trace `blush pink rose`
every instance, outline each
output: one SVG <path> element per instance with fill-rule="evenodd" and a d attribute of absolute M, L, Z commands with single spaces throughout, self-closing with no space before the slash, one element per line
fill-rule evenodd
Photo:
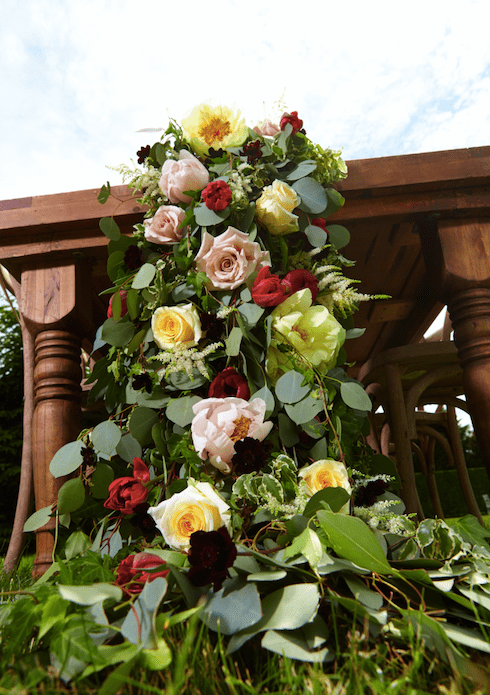
<path fill-rule="evenodd" d="M 261 441 L 269 434 L 272 428 L 272 421 L 264 422 L 266 406 L 265 402 L 259 398 L 249 401 L 240 398 L 228 397 L 224 398 L 212 398 L 204 399 L 193 406 L 194 417 L 191 424 L 191 431 L 194 447 L 200 458 L 208 461 L 223 473 L 229 473 L 231 469 L 230 463 L 235 453 L 235 443 L 239 440 L 249 437 Z"/>
<path fill-rule="evenodd" d="M 145 238 L 150 242 L 158 244 L 168 244 L 178 242 L 181 240 L 187 228 L 181 226 L 185 218 L 185 211 L 179 207 L 173 206 L 161 206 L 157 211 L 154 217 L 144 220 L 145 232 Z"/>
<path fill-rule="evenodd" d="M 266 120 L 254 126 L 253 131 L 260 135 L 265 136 L 273 137 L 280 132 L 280 127 L 269 120 Z"/>
<path fill-rule="evenodd" d="M 183 192 L 188 191 L 201 191 L 209 182 L 209 174 L 207 170 L 196 157 L 186 150 L 181 150 L 179 154 L 179 160 L 167 160 L 163 165 L 159 184 L 162 191 L 172 204 L 182 202 L 187 203 L 191 202 L 191 198 Z"/>
<path fill-rule="evenodd" d="M 216 237 L 211 236 L 208 232 L 204 233 L 199 251 L 196 257 L 197 270 L 204 272 L 208 276 L 211 289 L 227 290 L 234 289 L 244 282 L 249 275 L 265 265 L 270 265 L 270 255 L 268 251 L 262 251 L 259 244 L 249 240 L 248 235 L 232 227 L 228 227 L 227 231 Z"/>

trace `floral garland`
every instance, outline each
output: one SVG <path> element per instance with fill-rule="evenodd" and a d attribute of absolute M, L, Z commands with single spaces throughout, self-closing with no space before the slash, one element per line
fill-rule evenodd
<path fill-rule="evenodd" d="M 347 375 L 345 341 L 361 334 L 351 320 L 359 302 L 372 298 L 357 291 L 342 269 L 352 265 L 339 251 L 349 242 L 348 230 L 327 220 L 345 201 L 332 184 L 348 175 L 339 153 L 310 142 L 297 112 L 283 114 L 278 124 L 267 121 L 249 129 L 239 111 L 203 103 L 178 124 L 172 120 L 159 141 L 138 151 L 138 165 L 118 168 L 148 210 L 131 237 L 123 236 L 113 218 L 102 218 L 100 226 L 109 239 L 108 273 L 112 283 L 107 319 L 98 331 L 94 351 L 102 354 L 89 377 L 92 403 L 103 398 L 109 417 L 57 452 L 50 466 L 53 476 L 72 475 L 60 490 L 56 506 L 37 511 L 26 524 L 26 531 L 41 527 L 53 513 L 57 520 L 57 561 L 44 579 L 55 577 L 61 597 L 75 606 L 91 606 L 84 620 L 104 627 L 105 658 L 94 664 L 73 651 L 74 661 L 67 660 L 66 630 L 63 654 L 52 642 L 53 664 L 66 680 L 142 654 L 146 664 L 164 663 L 168 656 L 163 625 L 185 620 L 196 610 L 211 628 L 230 636 L 230 653 L 257 634 L 265 648 L 308 661 L 328 661 L 332 656 L 328 614 L 333 605 L 367 620 L 374 637 L 393 628 L 393 616 L 409 620 L 387 593 L 402 595 L 411 579 L 403 573 L 403 563 L 428 556 L 440 569 L 472 552 L 488 553 L 482 536 L 473 544 L 475 528 L 454 530 L 440 521 L 416 528 L 395 492 L 400 483 L 393 462 L 367 446 L 369 399 L 361 385 Z M 101 605 L 131 605 L 126 617 L 111 623 Z M 99 193 L 104 204 L 112 193 L 109 183 Z M 389 577 L 389 587 L 384 594 L 382 577 Z"/>

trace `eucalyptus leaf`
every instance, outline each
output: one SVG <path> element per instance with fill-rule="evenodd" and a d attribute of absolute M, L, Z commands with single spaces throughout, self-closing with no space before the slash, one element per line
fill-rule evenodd
<path fill-rule="evenodd" d="M 110 345 L 118 347 L 123 347 L 129 343 L 134 336 L 135 330 L 133 323 L 125 318 L 116 322 L 113 317 L 109 317 L 105 321 L 102 327 L 102 331 L 101 336 L 104 341 Z"/>
<path fill-rule="evenodd" d="M 192 407 L 203 399 L 198 396 L 186 396 L 170 402 L 166 409 L 166 415 L 168 419 L 183 428 L 190 424 L 194 418 L 194 414 Z"/>
<path fill-rule="evenodd" d="M 260 307 L 253 303 L 244 303 L 238 306 L 238 311 L 243 320 L 245 324 L 246 328 L 253 328 L 257 323 L 260 319 L 264 313 L 265 309 Z"/>
<path fill-rule="evenodd" d="M 153 280 L 156 273 L 156 269 L 155 265 L 148 263 L 144 263 L 139 269 L 135 276 L 131 285 L 132 289 L 142 289 L 149 286 Z"/>
<path fill-rule="evenodd" d="M 226 341 L 226 354 L 229 356 L 237 356 L 240 351 L 240 347 L 243 334 L 239 327 L 236 326 L 232 328 Z"/>
<path fill-rule="evenodd" d="M 296 445 L 300 441 L 296 425 L 286 414 L 280 412 L 278 415 L 279 437 L 282 444 L 287 447 L 291 447 Z"/>
<path fill-rule="evenodd" d="M 309 225 L 305 228 L 304 232 L 307 237 L 309 242 L 314 248 L 318 248 L 324 246 L 327 241 L 327 233 L 321 227 L 314 225 Z"/>
<path fill-rule="evenodd" d="M 187 285 L 186 283 L 182 283 L 174 288 L 172 291 L 172 298 L 177 304 L 185 301 L 196 294 L 195 288 L 191 285 Z"/>
<path fill-rule="evenodd" d="M 294 181 L 302 178 L 307 176 L 311 173 L 317 169 L 317 163 L 313 160 L 304 160 L 293 170 L 287 175 L 286 179 L 289 181 Z"/>
<path fill-rule="evenodd" d="M 104 583 L 95 583 L 88 586 L 59 585 L 58 590 L 61 596 L 65 599 L 73 603 L 86 606 L 94 605 L 102 601 L 109 600 L 120 601 L 123 595 L 122 589 L 114 584 Z"/>
<path fill-rule="evenodd" d="M 362 411 L 371 411 L 372 407 L 371 399 L 359 382 L 343 382 L 340 386 L 340 395 L 345 404 L 351 408 Z"/>
<path fill-rule="evenodd" d="M 141 644 L 148 649 L 157 649 L 158 647 L 155 625 L 157 610 L 167 590 L 167 580 L 163 577 L 157 577 L 150 582 L 146 582 L 142 591 L 128 613 L 121 627 L 121 632 L 124 637 L 134 644 Z"/>
<path fill-rule="evenodd" d="M 114 479 L 114 471 L 110 465 L 102 462 L 98 462 L 94 472 L 91 477 L 91 481 L 90 492 L 93 497 L 97 499 L 107 499 L 108 493 L 108 488 L 110 484 Z"/>
<path fill-rule="evenodd" d="M 113 217 L 105 217 L 100 219 L 99 226 L 104 235 L 110 239 L 110 240 L 117 241 L 121 234 L 120 229 L 118 225 L 115 221 Z"/>
<path fill-rule="evenodd" d="M 117 277 L 118 272 L 124 261 L 124 251 L 118 250 L 110 254 L 107 263 L 107 273 L 110 279 L 114 282 Z"/>
<path fill-rule="evenodd" d="M 226 582 L 224 587 L 218 592 L 210 592 L 201 617 L 209 628 L 216 631 L 219 624 L 219 629 L 222 634 L 230 635 L 256 624 L 262 617 L 260 597 L 256 586 L 252 583 L 237 579 Z M 234 581 L 234 589 L 230 590 L 230 583 Z"/>
<path fill-rule="evenodd" d="M 340 225 L 331 225 L 327 227 L 327 229 L 329 242 L 338 250 L 344 247 L 349 243 L 350 239 L 350 234 L 348 230 L 344 227 Z"/>
<path fill-rule="evenodd" d="M 59 514 L 66 514 L 75 511 L 81 507 L 85 500 L 85 491 L 84 486 L 80 478 L 79 477 L 68 480 L 64 483 L 58 492 L 57 509 Z"/>
<path fill-rule="evenodd" d="M 96 451 L 99 452 L 110 455 L 115 449 L 121 439 L 121 430 L 111 419 L 98 424 L 94 429 L 92 433 L 92 443 Z"/>
<path fill-rule="evenodd" d="M 54 456 L 50 463 L 49 469 L 51 473 L 55 478 L 71 474 L 83 463 L 83 458 L 81 451 L 84 446 L 83 441 L 75 441 L 64 445 Z"/>
<path fill-rule="evenodd" d="M 137 406 L 131 415 L 129 422 L 129 430 L 133 437 L 142 445 L 146 445 L 151 443 L 151 431 L 153 426 L 158 420 L 158 414 L 150 408 L 145 406 Z"/>
<path fill-rule="evenodd" d="M 333 660 L 336 654 L 327 648 L 316 650 L 311 650 L 304 636 L 302 629 L 292 631 L 280 631 L 270 630 L 265 633 L 261 643 L 262 647 L 280 655 L 284 657 L 310 663 L 320 663 Z"/>
<path fill-rule="evenodd" d="M 125 462 L 131 463 L 135 457 L 141 458 L 142 454 L 142 448 L 140 443 L 129 432 L 128 434 L 123 435 L 116 448 L 117 453 Z"/>
<path fill-rule="evenodd" d="M 208 208 L 202 201 L 194 209 L 194 214 L 196 222 L 199 226 L 204 227 L 214 226 L 219 224 L 230 215 L 230 211 L 228 207 L 223 211 L 218 213 Z"/>
<path fill-rule="evenodd" d="M 303 424 L 308 422 L 321 412 L 323 412 L 323 403 L 320 399 L 316 399 L 308 395 L 307 397 L 293 405 L 287 404 L 285 406 L 285 411 L 292 421 L 299 425 Z"/>
<path fill-rule="evenodd" d="M 50 520 L 52 513 L 52 506 L 47 506 L 36 511 L 28 518 L 24 524 L 23 529 L 24 532 L 31 532 L 36 530 L 42 527 Z"/>
<path fill-rule="evenodd" d="M 310 177 L 305 177 L 300 179 L 292 184 L 293 189 L 297 192 L 301 199 L 299 209 L 311 214 L 318 214 L 324 211 L 327 206 L 328 200 L 324 188 L 314 179 Z"/>
<path fill-rule="evenodd" d="M 275 402 L 274 397 L 272 393 L 266 385 L 257 391 L 250 397 L 250 401 L 259 398 L 265 402 L 266 408 L 265 412 L 264 419 L 268 419 L 274 410 L 275 406 Z"/>
<path fill-rule="evenodd" d="M 305 377 L 294 370 L 290 370 L 281 376 L 278 380 L 275 386 L 276 397 L 283 403 L 294 404 L 301 400 L 310 392 L 311 388 L 310 384 L 302 385 Z"/>

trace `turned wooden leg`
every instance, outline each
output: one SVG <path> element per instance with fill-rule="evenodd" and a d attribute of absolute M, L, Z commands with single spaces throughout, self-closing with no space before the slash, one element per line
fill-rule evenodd
<path fill-rule="evenodd" d="M 490 289 L 484 288 L 473 288 L 459 292 L 451 297 L 448 304 L 454 332 L 454 341 L 458 349 L 458 353 L 463 371 L 463 384 L 475 433 L 482 450 L 487 471 L 490 478 L 490 319 Z"/>
<path fill-rule="evenodd" d="M 49 471 L 49 464 L 55 453 L 67 442 L 75 440 L 80 430 L 81 373 L 80 360 L 80 339 L 71 333 L 60 330 L 46 330 L 39 333 L 35 340 L 35 366 L 34 373 L 35 395 L 35 407 L 33 419 L 33 462 L 36 509 L 48 506 L 56 499 L 58 490 L 67 478 L 54 478 Z M 39 575 L 46 571 L 51 564 L 54 541 L 52 531 L 56 525 L 54 519 L 36 532 L 36 546 L 37 550 L 33 574 Z"/>

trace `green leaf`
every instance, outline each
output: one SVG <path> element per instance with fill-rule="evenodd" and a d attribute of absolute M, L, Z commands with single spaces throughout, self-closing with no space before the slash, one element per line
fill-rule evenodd
<path fill-rule="evenodd" d="M 69 480 L 64 483 L 58 492 L 57 507 L 58 512 L 60 515 L 70 513 L 80 508 L 83 504 L 85 500 L 85 491 L 84 486 L 80 478 L 78 477 Z"/>
<path fill-rule="evenodd" d="M 83 441 L 75 441 L 64 445 L 54 456 L 50 463 L 49 469 L 51 473 L 55 478 L 71 474 L 73 472 L 83 463 L 83 458 L 81 451 L 84 446 Z"/>
<path fill-rule="evenodd" d="M 245 303 L 238 306 L 238 311 L 244 322 L 246 328 L 253 328 L 257 323 L 260 319 L 264 313 L 265 309 L 260 307 L 253 303 Z"/>
<path fill-rule="evenodd" d="M 142 289 L 149 286 L 153 280 L 155 276 L 156 272 L 156 266 L 150 263 L 144 263 L 139 269 L 133 280 L 132 285 L 131 284 L 132 289 Z"/>
<path fill-rule="evenodd" d="M 265 412 L 264 419 L 268 419 L 274 410 L 275 406 L 275 402 L 274 397 L 272 393 L 266 385 L 258 390 L 250 397 L 250 401 L 259 398 L 263 400 L 266 404 L 266 408 Z"/>
<path fill-rule="evenodd" d="M 158 414 L 153 410 L 145 406 L 137 406 L 131 415 L 129 422 L 129 430 L 133 437 L 143 446 L 151 443 L 151 431 L 153 426 L 158 420 Z"/>
<path fill-rule="evenodd" d="M 161 638 L 158 637 L 156 647 L 151 649 L 144 649 L 140 651 L 139 662 L 143 668 L 156 671 L 160 671 L 167 667 L 172 661 L 172 653 L 166 642 Z"/>
<path fill-rule="evenodd" d="M 294 538 L 291 544 L 286 549 L 284 553 L 284 557 L 293 557 L 296 555 L 302 555 L 306 558 L 313 569 L 317 567 L 322 556 L 323 550 L 322 544 L 316 532 L 308 526 L 300 535 Z"/>
<path fill-rule="evenodd" d="M 300 629 L 292 631 L 284 632 L 278 632 L 274 630 L 267 631 L 264 635 L 261 644 L 263 648 L 288 658 L 311 663 L 321 663 L 325 661 L 332 661 L 335 655 L 334 652 L 330 652 L 328 648 L 324 648 L 320 650 L 311 650 L 303 634 L 303 629 Z"/>
<path fill-rule="evenodd" d="M 205 227 L 217 225 L 229 216 L 230 212 L 229 208 L 227 208 L 223 211 L 218 213 L 208 208 L 205 203 L 200 202 L 194 209 L 194 215 L 196 222 L 199 226 Z"/>
<path fill-rule="evenodd" d="M 270 571 L 265 571 L 251 574 L 247 575 L 247 582 L 273 581 L 277 581 L 286 577 L 287 577 L 287 572 L 284 570 L 279 570 L 275 571 L 274 570 Z"/>
<path fill-rule="evenodd" d="M 328 199 L 324 189 L 316 180 L 310 177 L 304 177 L 295 182 L 292 186 L 301 198 L 301 202 L 298 208 L 306 212 L 312 214 L 318 214 L 324 211 L 327 206 Z"/>
<path fill-rule="evenodd" d="M 40 640 L 46 635 L 48 631 L 58 623 L 64 623 L 66 611 L 69 603 L 58 595 L 53 593 L 42 605 L 42 610 L 40 627 L 38 636 Z"/>
<path fill-rule="evenodd" d="M 99 203 L 104 204 L 105 204 L 110 196 L 111 192 L 110 182 L 107 182 L 106 184 L 102 186 L 97 198 Z"/>
<path fill-rule="evenodd" d="M 373 610 L 380 610 L 383 605 L 383 598 L 381 594 L 368 588 L 361 578 L 357 576 L 344 573 L 343 577 L 354 596 L 358 600 L 367 607 Z"/>
<path fill-rule="evenodd" d="M 324 509 L 324 503 L 328 505 L 333 512 L 339 512 L 345 504 L 349 501 L 350 497 L 349 493 L 344 489 L 340 487 L 330 487 L 321 489 L 311 497 L 306 506 L 303 513 L 304 516 L 310 518 L 319 510 Z"/>
<path fill-rule="evenodd" d="M 24 533 L 31 532 L 36 530 L 40 528 L 46 524 L 50 520 L 52 512 L 51 506 L 47 506 L 38 510 L 31 515 L 26 521 L 23 528 Z"/>
<path fill-rule="evenodd" d="M 296 425 L 285 413 L 279 413 L 278 415 L 279 437 L 282 444 L 287 447 L 291 447 L 296 445 L 300 441 Z"/>
<path fill-rule="evenodd" d="M 102 462 L 98 462 L 95 470 L 91 477 L 91 484 L 90 491 L 92 496 L 97 499 L 106 499 L 108 495 L 108 488 L 110 484 L 114 479 L 114 472 L 111 466 Z"/>
<path fill-rule="evenodd" d="M 344 205 L 345 201 L 343 197 L 339 192 L 332 188 L 327 188 L 326 192 L 328 200 L 328 204 L 326 209 L 322 215 L 324 217 L 330 216 Z"/>
<path fill-rule="evenodd" d="M 306 235 L 310 244 L 315 248 L 319 248 L 326 244 L 327 240 L 327 233 L 323 229 L 318 226 L 314 225 L 309 225 L 305 228 L 304 232 Z"/>
<path fill-rule="evenodd" d="M 152 649 L 158 648 L 155 620 L 157 610 L 167 590 L 167 580 L 163 577 L 157 577 L 152 581 L 146 583 L 140 595 L 133 605 L 133 608 L 128 613 L 121 627 L 121 632 L 124 637 L 134 644 L 142 644 L 145 648 Z"/>
<path fill-rule="evenodd" d="M 239 327 L 236 326 L 232 328 L 226 342 L 226 354 L 229 356 L 237 356 L 240 351 L 240 347 L 243 334 Z"/>
<path fill-rule="evenodd" d="M 338 250 L 346 246 L 350 241 L 350 234 L 348 230 L 344 227 L 340 225 L 331 225 L 327 227 L 328 237 L 329 242 Z"/>
<path fill-rule="evenodd" d="M 490 537 L 490 531 L 484 527 L 481 526 L 475 516 L 471 515 L 467 515 L 461 518 L 451 521 L 446 521 L 447 525 L 457 533 L 459 534 L 464 541 L 474 545 L 481 546 L 490 552 L 490 546 L 487 539 Z"/>
<path fill-rule="evenodd" d="M 291 370 L 282 375 L 278 380 L 275 386 L 276 397 L 283 403 L 294 404 L 301 400 L 310 392 L 311 388 L 309 384 L 303 386 L 304 376 L 294 370 Z"/>
<path fill-rule="evenodd" d="M 134 289 L 129 289 L 126 299 L 128 312 L 131 320 L 135 320 L 139 314 L 139 293 Z"/>
<path fill-rule="evenodd" d="M 116 448 L 117 453 L 125 462 L 131 463 L 135 457 L 141 458 L 142 454 L 142 449 L 140 444 L 130 433 L 126 433 L 121 439 Z"/>
<path fill-rule="evenodd" d="M 193 405 L 194 405 L 202 400 L 202 398 L 198 396 L 186 396 L 170 402 L 166 409 L 166 417 L 170 420 L 181 427 L 185 427 L 191 423 L 194 417 L 194 413 L 192 409 Z"/>
<path fill-rule="evenodd" d="M 118 250 L 109 255 L 107 263 L 107 273 L 112 282 L 116 280 L 118 273 L 118 271 L 124 261 L 124 251 Z"/>
<path fill-rule="evenodd" d="M 398 574 L 388 562 L 379 543 L 370 529 L 361 519 L 338 513 L 326 511 L 317 511 L 317 517 L 322 528 L 328 536 L 330 544 L 338 555 L 352 562 L 359 567 L 381 574 Z"/>
<path fill-rule="evenodd" d="M 340 387 L 340 395 L 345 404 L 351 408 L 362 411 L 371 411 L 372 407 L 371 399 L 362 386 L 357 382 L 343 382 Z"/>
<path fill-rule="evenodd" d="M 110 240 L 117 241 L 121 235 L 119 227 L 115 221 L 113 217 L 103 217 L 99 222 L 99 226 L 104 235 L 110 239 Z"/>
<path fill-rule="evenodd" d="M 316 399 L 308 395 L 308 396 L 294 405 L 286 404 L 285 407 L 286 412 L 293 422 L 299 425 L 304 424 L 308 422 L 321 412 L 323 411 L 323 403 L 320 399 Z"/>
<path fill-rule="evenodd" d="M 127 347 L 127 351 L 129 355 L 132 355 L 136 350 L 140 348 L 144 341 L 147 332 L 144 328 L 136 333 L 129 343 Z"/>
<path fill-rule="evenodd" d="M 227 581 L 224 588 L 215 593 L 211 593 L 204 608 L 201 618 L 208 627 L 215 631 L 219 628 L 222 634 L 230 635 L 249 627 L 259 621 L 262 616 L 260 597 L 256 586 L 237 577 L 231 586 L 239 586 L 232 591 L 230 586 L 231 582 Z"/>
<path fill-rule="evenodd" d="M 121 600 L 123 593 L 122 589 L 114 584 L 104 583 L 95 583 L 88 586 L 59 585 L 58 588 L 60 595 L 67 600 L 78 605 L 91 606 L 108 599 L 113 600 L 117 602 Z"/>
<path fill-rule="evenodd" d="M 123 319 L 116 322 L 111 316 L 105 320 L 102 326 L 102 332 L 101 336 L 104 341 L 109 344 L 118 347 L 123 347 L 129 343 L 134 336 L 135 330 L 133 323 L 128 320 Z"/>
<path fill-rule="evenodd" d="M 69 560 L 80 555 L 91 547 L 91 541 L 83 531 L 79 530 L 72 533 L 66 542 L 64 547 L 66 560 Z"/>
<path fill-rule="evenodd" d="M 92 433 L 92 443 L 96 451 L 109 455 L 113 452 L 120 441 L 122 434 L 120 428 L 111 419 L 98 424 L 94 429 Z"/>
<path fill-rule="evenodd" d="M 307 176 L 314 171 L 317 167 L 316 161 L 311 160 L 306 160 L 301 162 L 298 166 L 287 175 L 286 180 L 290 181 L 294 181 L 302 178 Z"/>

